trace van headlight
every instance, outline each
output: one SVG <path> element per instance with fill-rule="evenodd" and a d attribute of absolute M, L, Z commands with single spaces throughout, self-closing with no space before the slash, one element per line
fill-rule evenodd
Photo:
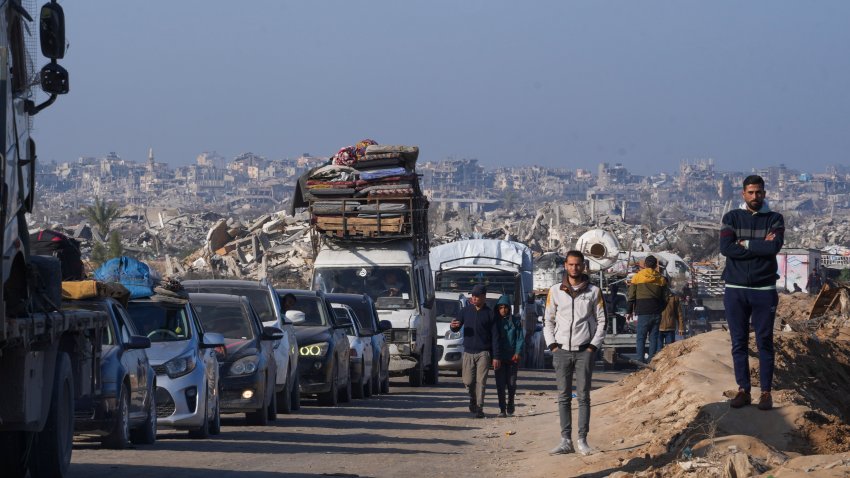
<path fill-rule="evenodd" d="M 301 346 L 299 349 L 300 356 L 319 357 L 325 356 L 329 348 L 329 343 L 325 342 Z"/>
<path fill-rule="evenodd" d="M 177 357 L 165 363 L 164 365 L 168 376 L 173 379 L 187 374 L 194 370 L 196 363 L 194 355 L 188 355 L 190 356 Z"/>
<path fill-rule="evenodd" d="M 236 361 L 230 366 L 229 375 L 234 376 L 249 375 L 257 371 L 258 367 L 259 357 L 255 356 L 247 356 Z"/>

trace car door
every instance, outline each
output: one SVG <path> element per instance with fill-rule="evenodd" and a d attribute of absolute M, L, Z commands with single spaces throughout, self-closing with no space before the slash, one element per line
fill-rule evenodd
<path fill-rule="evenodd" d="M 329 302 L 322 297 L 321 302 L 326 310 L 327 316 L 330 322 L 330 332 L 333 338 L 334 348 L 334 352 L 336 359 L 336 365 L 339 372 L 339 386 L 345 386 L 349 379 L 349 367 L 350 345 L 349 341 L 343 329 L 337 327 L 338 322 L 335 317 L 335 313 Z"/>
<path fill-rule="evenodd" d="M 379 352 L 379 356 L 375 359 L 380 361 L 382 374 L 381 379 L 385 378 L 389 371 L 389 348 L 384 333 L 380 330 L 379 317 L 373 303 L 369 303 L 369 308 L 371 316 L 372 328 L 375 335 L 373 335 L 372 340 L 377 343 L 376 351 L 377 349 Z"/>
<path fill-rule="evenodd" d="M 129 341 L 131 335 L 136 335 L 136 330 L 131 326 L 132 322 L 118 303 L 109 302 L 110 314 L 117 330 L 116 334 L 121 344 L 122 349 L 120 352 L 122 365 L 128 376 L 130 384 L 130 415 L 133 416 L 146 413 L 144 406 L 147 392 L 148 370 L 148 364 L 146 352 L 140 349 L 129 349 L 125 347 Z"/>
<path fill-rule="evenodd" d="M 197 350 L 197 354 L 200 358 L 205 368 L 205 374 L 211 397 L 217 397 L 219 388 L 219 363 L 214 348 L 201 348 L 204 331 L 197 314 L 191 304 L 185 304 L 186 311 L 189 316 L 189 320 L 190 326 L 194 329 L 192 334 Z M 212 416 L 214 413 L 216 399 L 207 401 L 208 416 Z"/>
<path fill-rule="evenodd" d="M 275 290 L 270 286 L 268 286 L 271 301 L 275 316 L 278 318 L 276 326 L 283 330 L 284 334 L 283 339 L 273 342 L 273 349 L 274 359 L 276 363 L 275 374 L 277 384 L 286 384 L 291 378 L 287 375 L 289 370 L 297 371 L 297 362 L 298 352 L 294 326 L 291 322 L 287 321 L 281 308 L 279 298 Z"/>

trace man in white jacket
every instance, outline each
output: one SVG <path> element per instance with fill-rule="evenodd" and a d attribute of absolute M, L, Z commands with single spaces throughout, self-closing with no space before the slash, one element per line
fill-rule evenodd
<path fill-rule="evenodd" d="M 562 283 L 553 285 L 548 292 L 544 320 L 544 333 L 547 346 L 552 352 L 558 390 L 558 400 L 562 441 L 550 454 L 566 454 L 574 451 L 571 436 L 572 429 L 571 404 L 573 374 L 576 373 L 576 394 L 578 401 L 578 438 L 575 449 L 584 456 L 594 452 L 587 442 L 590 417 L 590 389 L 595 352 L 601 348 L 605 333 L 606 321 L 603 296 L 599 288 L 590 283 L 589 277 L 585 273 L 585 258 L 580 251 L 571 250 L 567 254 L 565 264 L 566 273 Z"/>

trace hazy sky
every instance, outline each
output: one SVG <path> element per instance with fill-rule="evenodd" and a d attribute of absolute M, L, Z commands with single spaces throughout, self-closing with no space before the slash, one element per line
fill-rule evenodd
<path fill-rule="evenodd" d="M 712 157 L 723 171 L 781 164 L 821 172 L 829 164 L 850 163 L 850 1 L 821 1 L 492 1 L 397 1 L 149 0 L 138 2 L 87 0 L 64 3 L 70 49 L 62 63 L 70 72 L 71 93 L 34 118 L 41 160 L 65 161 L 114 151 L 126 159 L 143 160 L 152 146 L 158 160 L 175 165 L 190 164 L 201 151 L 215 150 L 228 158 L 248 150 L 271 159 L 309 154 L 326 155 L 366 137 L 385 143 L 419 144 L 420 161 L 470 157 L 487 166 L 536 164 L 557 167 L 594 169 L 599 162 L 622 163 L 637 173 L 675 170 L 682 159 Z"/>

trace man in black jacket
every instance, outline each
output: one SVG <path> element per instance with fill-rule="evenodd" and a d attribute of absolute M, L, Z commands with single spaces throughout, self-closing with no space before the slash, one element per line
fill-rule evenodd
<path fill-rule="evenodd" d="M 732 341 L 732 352 L 736 381 L 739 387 L 738 393 L 730 402 L 731 407 L 739 408 L 751 403 L 751 388 L 748 357 L 748 344 L 750 321 L 755 332 L 759 356 L 759 376 L 761 392 L 758 408 L 762 410 L 770 410 L 772 406 L 771 390 L 774 367 L 773 329 L 778 298 L 776 286 L 778 268 L 776 257 L 782 247 L 785 227 L 783 216 L 770 210 L 765 201 L 764 181 L 758 174 L 744 178 L 742 196 L 746 204 L 740 209 L 727 212 L 723 217 L 720 235 L 720 251 L 726 258 L 726 265 L 722 277 L 725 281 L 724 304 L 726 318 Z"/>
<path fill-rule="evenodd" d="M 491 309 L 486 305 L 486 286 L 477 283 L 472 289 L 469 303 L 459 313 L 456 319 L 450 323 L 450 329 L 456 333 L 462 326 L 464 330 L 464 350 L 462 360 L 462 367 L 463 383 L 467 387 L 470 397 L 469 411 L 477 418 L 484 418 L 483 407 L 486 381 L 490 365 L 496 370 L 500 369 L 499 350 L 499 335 L 498 324 Z"/>

